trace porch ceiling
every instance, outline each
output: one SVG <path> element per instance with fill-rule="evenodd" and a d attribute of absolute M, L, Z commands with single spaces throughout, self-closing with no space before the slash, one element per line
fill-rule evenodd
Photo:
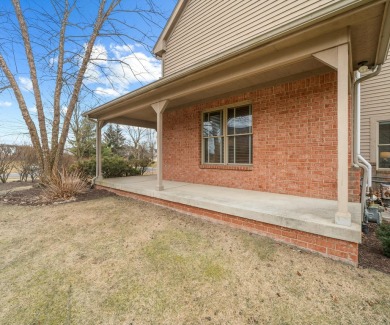
<path fill-rule="evenodd" d="M 352 51 L 351 64 L 351 71 L 357 68 L 360 61 L 368 61 L 370 65 L 378 63 L 378 54 L 384 43 L 388 44 L 389 36 L 383 30 L 387 28 L 384 24 L 388 15 L 385 2 L 377 2 L 365 7 L 361 7 L 352 12 L 343 14 L 289 36 L 246 51 L 238 52 L 224 59 L 219 58 L 206 62 L 180 73 L 165 77 L 151 84 L 92 110 L 86 114 L 92 118 L 123 124 L 150 127 L 156 127 L 156 114 L 150 105 L 161 100 L 169 100 L 168 110 L 175 109 L 215 97 L 256 87 L 262 87 L 332 70 L 312 57 L 313 53 L 342 44 L 349 43 Z"/>

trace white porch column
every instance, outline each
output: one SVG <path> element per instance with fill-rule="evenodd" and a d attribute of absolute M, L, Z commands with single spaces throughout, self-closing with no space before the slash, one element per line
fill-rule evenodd
<path fill-rule="evenodd" d="M 351 226 L 351 215 L 348 209 L 348 134 L 349 126 L 348 115 L 349 109 L 348 105 L 349 75 L 349 65 L 348 44 L 338 46 L 338 74 L 337 83 L 338 87 L 337 92 L 337 112 L 338 134 L 338 195 L 338 210 L 335 216 L 335 223 L 340 225 Z"/>
<path fill-rule="evenodd" d="M 337 182 L 338 204 L 338 208 L 335 217 L 335 223 L 340 225 L 351 226 L 351 215 L 348 209 L 348 135 L 349 123 L 348 118 L 349 106 L 348 108 L 349 82 L 349 51 L 348 44 L 344 44 L 336 47 L 332 48 L 313 54 L 314 57 L 331 67 L 337 70 L 337 118 L 338 150 Z"/>
<path fill-rule="evenodd" d="M 99 180 L 103 179 L 102 170 L 102 157 L 101 150 L 101 131 L 105 124 L 105 122 L 104 121 L 100 121 L 98 120 L 96 124 L 96 176 L 97 180 Z"/>
<path fill-rule="evenodd" d="M 160 191 L 164 189 L 163 184 L 163 132 L 163 113 L 165 110 L 167 106 L 168 102 L 167 100 L 163 100 L 163 101 L 158 102 L 151 105 L 152 107 L 155 111 L 157 115 L 157 169 L 157 184 L 156 188 L 159 192 Z"/>

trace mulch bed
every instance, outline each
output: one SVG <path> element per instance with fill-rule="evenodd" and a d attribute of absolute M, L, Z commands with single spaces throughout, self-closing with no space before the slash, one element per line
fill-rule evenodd
<path fill-rule="evenodd" d="M 50 201 L 43 197 L 43 188 L 36 183 L 26 182 L 8 182 L 10 183 L 0 184 L 0 202 L 13 205 L 30 206 L 39 206 L 55 204 L 59 204 L 75 202 L 85 201 L 98 199 L 104 197 L 113 196 L 117 195 L 109 191 L 101 190 L 90 189 L 85 193 L 77 196 L 68 200 L 60 199 L 52 200 Z M 28 189 L 17 191 L 12 191 L 19 187 L 26 187 L 31 186 L 33 187 Z M 8 193 L 4 193 L 5 190 Z"/>
<path fill-rule="evenodd" d="M 11 191 L 5 195 L 0 194 L 0 202 L 13 205 L 22 205 L 37 206 L 85 201 L 98 199 L 103 197 L 116 196 L 114 193 L 103 190 L 90 189 L 85 193 L 69 200 L 58 200 L 48 201 L 43 199 L 42 194 L 43 188 L 38 185 L 39 184 L 28 182 L 8 182 L 10 183 L 0 184 L 0 192 L 7 191 L 20 187 L 33 186 L 32 188 L 20 191 Z M 362 236 L 362 243 L 359 248 L 359 267 L 366 268 L 372 268 L 390 274 L 390 258 L 385 257 L 382 252 L 382 247 L 381 243 L 377 238 L 375 233 L 377 226 L 376 224 L 369 224 L 369 233 Z"/>
<path fill-rule="evenodd" d="M 372 268 L 390 274 L 390 258 L 383 255 L 381 243 L 376 236 L 376 230 L 379 225 L 371 223 L 368 225 L 369 229 L 369 233 L 362 236 L 362 243 L 359 248 L 359 266 L 363 268 Z"/>

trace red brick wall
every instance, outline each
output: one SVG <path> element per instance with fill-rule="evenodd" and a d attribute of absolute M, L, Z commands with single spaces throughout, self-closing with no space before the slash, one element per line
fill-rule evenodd
<path fill-rule="evenodd" d="M 214 100 L 164 113 L 164 164 L 163 169 L 164 179 L 271 192 L 327 199 L 337 199 L 337 74 L 332 72 L 274 86 L 246 92 L 241 94 Z M 253 167 L 237 169 L 233 168 L 204 168 L 201 164 L 201 114 L 205 110 L 244 101 L 252 101 L 253 117 Z M 355 195 L 356 180 L 350 187 L 350 195 Z M 350 197 L 355 201 L 358 197 Z"/>

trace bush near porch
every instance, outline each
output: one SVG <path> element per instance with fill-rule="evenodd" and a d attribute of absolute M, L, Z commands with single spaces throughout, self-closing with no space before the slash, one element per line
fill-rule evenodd
<path fill-rule="evenodd" d="M 382 244 L 384 253 L 385 256 L 390 257 L 390 223 L 386 222 L 383 222 L 379 228 L 377 230 L 377 235 Z"/>
<path fill-rule="evenodd" d="M 141 175 L 141 171 L 137 168 L 133 166 L 132 162 L 124 158 L 117 155 L 113 155 L 111 156 L 107 156 L 102 158 L 102 172 L 104 178 L 121 177 Z M 80 161 L 71 166 L 71 170 L 78 171 L 87 177 L 94 177 L 96 174 L 96 159 L 89 159 Z"/>
<path fill-rule="evenodd" d="M 246 324 L 389 324 L 390 318 L 389 275 L 372 270 L 356 268 L 279 244 L 265 238 L 205 221 L 150 204 L 119 197 L 106 197 L 91 201 L 49 206 L 12 206 L 0 202 L 0 291 L 0 324 Z"/>

